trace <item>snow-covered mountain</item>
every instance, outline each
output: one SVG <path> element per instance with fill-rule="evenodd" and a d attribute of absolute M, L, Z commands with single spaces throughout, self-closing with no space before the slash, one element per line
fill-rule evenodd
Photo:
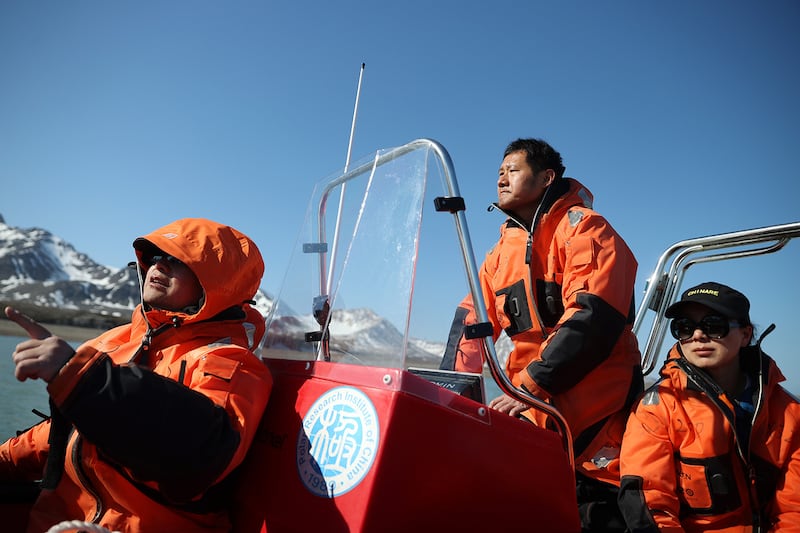
<path fill-rule="evenodd" d="M 18 228 L 7 225 L 0 214 L 0 302 L 15 305 L 27 311 L 34 311 L 42 321 L 103 328 L 128 322 L 132 311 L 139 299 L 139 290 L 135 270 L 128 267 L 114 268 L 100 265 L 59 237 L 41 228 Z M 330 328 L 333 349 L 360 359 L 373 359 L 396 354 L 402 342 L 402 334 L 389 322 L 368 309 L 333 310 Z M 277 316 L 270 325 L 268 344 L 306 350 L 311 348 L 298 346 L 305 333 L 320 328 L 310 314 L 306 316 Z M 429 366 L 437 364 L 444 350 L 444 344 L 410 338 L 407 350 L 407 360 L 412 364 Z M 256 306 L 266 317 L 273 305 L 273 299 L 261 290 L 256 297 Z"/>
<path fill-rule="evenodd" d="M 0 300 L 28 309 L 35 308 L 41 309 L 47 320 L 92 327 L 106 327 L 127 321 L 138 297 L 137 281 L 133 270 L 126 268 L 116 269 L 100 265 L 62 239 L 43 229 L 37 228 L 22 229 L 7 225 L 0 215 Z"/>
<path fill-rule="evenodd" d="M 332 359 L 378 365 L 385 364 L 392 366 L 388 361 L 399 361 L 402 354 L 403 335 L 395 326 L 369 309 L 361 309 L 333 310 L 329 325 L 329 340 Z M 305 341 L 305 334 L 319 330 L 319 326 L 311 315 L 298 316 L 294 314 L 282 315 L 279 306 L 275 316 L 268 325 L 267 341 L 265 346 L 267 350 L 287 350 L 305 352 L 313 350 L 315 346 Z M 436 367 L 441 359 L 445 344 L 410 338 L 405 353 L 406 366 Z"/>

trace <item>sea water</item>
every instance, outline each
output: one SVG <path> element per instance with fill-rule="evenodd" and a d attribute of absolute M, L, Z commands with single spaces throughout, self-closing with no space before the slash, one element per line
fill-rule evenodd
<path fill-rule="evenodd" d="M 35 409 L 47 415 L 50 413 L 46 383 L 41 380 L 28 380 L 21 382 L 15 378 L 12 354 L 17 344 L 25 340 L 26 337 L 0 336 L 0 399 L 0 443 L 15 435 L 17 430 L 24 430 L 41 421 L 41 417 L 31 411 Z"/>

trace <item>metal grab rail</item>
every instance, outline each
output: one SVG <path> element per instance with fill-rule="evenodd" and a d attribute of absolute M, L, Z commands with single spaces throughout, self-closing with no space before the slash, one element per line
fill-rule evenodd
<path fill-rule="evenodd" d="M 642 356 L 642 366 L 645 376 L 653 371 L 667 328 L 667 321 L 664 316 L 665 311 L 676 299 L 686 271 L 695 264 L 768 254 L 781 250 L 790 240 L 800 237 L 800 221 L 784 224 L 695 238 L 677 242 L 668 248 L 661 256 L 653 273 L 647 281 L 644 297 L 638 309 L 633 327 L 634 333 L 638 334 L 647 311 L 654 311 L 656 316 L 652 324 Z M 674 255 L 667 271 L 666 265 Z M 699 257 L 693 257 L 698 254 L 706 254 Z"/>

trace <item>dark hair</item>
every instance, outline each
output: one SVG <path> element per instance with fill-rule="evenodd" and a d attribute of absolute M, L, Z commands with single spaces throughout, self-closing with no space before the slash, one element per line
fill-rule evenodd
<path fill-rule="evenodd" d="M 526 158 L 527 162 L 535 172 L 547 169 L 553 169 L 557 178 L 561 178 L 565 170 L 560 153 L 542 139 L 528 138 L 523 139 L 521 138 L 510 143 L 506 148 L 503 156 L 504 158 L 511 153 L 521 151 L 526 152 Z"/>

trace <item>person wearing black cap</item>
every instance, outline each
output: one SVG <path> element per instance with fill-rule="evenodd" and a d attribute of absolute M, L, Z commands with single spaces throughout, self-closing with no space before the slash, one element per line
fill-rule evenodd
<path fill-rule="evenodd" d="M 750 318 L 750 302 L 741 292 L 720 283 L 708 282 L 687 289 L 665 312 L 675 342 L 660 373 L 661 379 L 646 391 L 628 421 L 622 444 L 619 504 L 630 531 L 643 532 L 665 529 L 682 531 L 800 531 L 800 403 L 779 384 L 784 378 L 773 359 L 760 350 L 762 339 L 774 328 L 773 324 L 754 343 L 754 328 Z"/>

